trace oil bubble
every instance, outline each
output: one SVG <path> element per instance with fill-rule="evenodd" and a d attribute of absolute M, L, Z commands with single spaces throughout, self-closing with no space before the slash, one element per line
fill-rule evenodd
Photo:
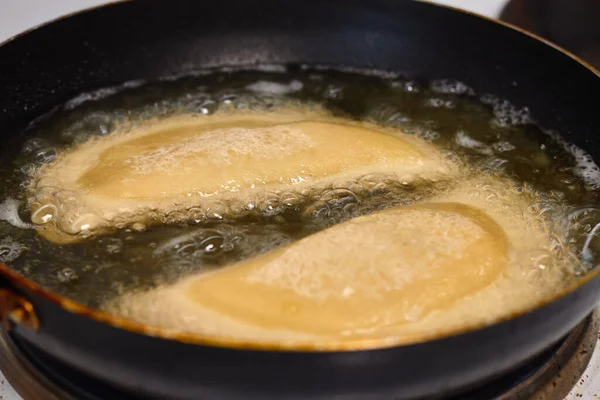
<path fill-rule="evenodd" d="M 511 143 L 506 141 L 502 141 L 492 144 L 493 151 L 497 152 L 506 152 L 510 151 L 515 150 L 516 147 Z"/>
<path fill-rule="evenodd" d="M 432 91 L 439 93 L 448 94 L 464 94 L 473 95 L 475 94 L 474 90 L 465 84 L 461 82 L 447 79 L 443 79 L 439 80 L 435 80 L 430 83 L 430 87 Z"/>
<path fill-rule="evenodd" d="M 117 254 L 121 252 L 123 248 L 123 243 L 120 239 L 112 238 L 109 240 L 109 244 L 106 245 L 106 251 L 110 254 Z"/>
<path fill-rule="evenodd" d="M 343 95 L 343 88 L 338 86 L 332 85 L 328 85 L 325 89 L 324 93 L 324 97 L 328 99 L 341 99 Z"/>
<path fill-rule="evenodd" d="M 218 110 L 219 104 L 215 101 L 209 97 L 204 98 L 195 100 L 188 106 L 190 111 L 204 115 L 208 115 L 212 114 Z"/>
<path fill-rule="evenodd" d="M 75 281 L 79 279 L 79 277 L 77 273 L 74 269 L 66 267 L 58 271 L 57 276 L 58 281 L 62 283 L 69 283 Z"/>
<path fill-rule="evenodd" d="M 0 221 L 4 220 L 12 225 L 17 228 L 24 229 L 31 229 L 33 226 L 23 221 L 19 215 L 19 207 L 21 203 L 17 200 L 11 198 L 7 198 L 3 203 L 0 203 Z"/>
<path fill-rule="evenodd" d="M 114 130 L 117 119 L 111 114 L 103 112 L 94 112 L 77 121 L 62 131 L 62 138 L 72 143 L 81 143 L 94 136 L 101 136 L 106 135 Z"/>
<path fill-rule="evenodd" d="M 21 244 L 14 240 L 9 236 L 8 236 L 0 240 L 0 261 L 7 263 L 11 262 L 15 260 L 22 254 L 25 247 Z"/>

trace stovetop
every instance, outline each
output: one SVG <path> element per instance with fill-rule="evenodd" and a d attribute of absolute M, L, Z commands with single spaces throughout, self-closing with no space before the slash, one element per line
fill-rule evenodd
<path fill-rule="evenodd" d="M 0 17 L 0 43 L 5 40 L 27 29 L 66 14 L 85 8 L 107 3 L 107 0 L 55 0 L 51 1 L 43 0 L 0 0 L 2 3 Z M 579 381 L 568 395 L 565 400 L 595 399 L 600 398 L 600 332 L 595 348 L 588 366 Z M 498 17 L 507 0 L 431 0 L 435 2 L 461 8 L 492 17 Z M 0 400 L 22 400 L 22 398 L 7 381 L 2 371 L 0 371 Z"/>

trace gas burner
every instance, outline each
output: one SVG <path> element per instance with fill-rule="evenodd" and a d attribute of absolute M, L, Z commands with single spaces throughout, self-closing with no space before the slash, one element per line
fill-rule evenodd
<path fill-rule="evenodd" d="M 588 365 L 597 341 L 600 327 L 600 308 L 589 316 L 556 345 L 510 374 L 499 377 L 467 393 L 445 400 L 482 400 L 486 399 L 503 400 L 532 399 L 559 400 L 564 398 L 579 380 Z M 143 399 L 138 395 L 125 393 L 60 362 L 3 331 L 0 336 L 0 367 L 9 382 L 24 400 L 70 400 Z"/>

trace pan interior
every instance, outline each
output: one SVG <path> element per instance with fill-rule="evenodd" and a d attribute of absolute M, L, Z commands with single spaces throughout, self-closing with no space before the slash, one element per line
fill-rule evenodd
<path fill-rule="evenodd" d="M 526 109 L 517 109 L 507 102 L 484 93 L 476 93 L 461 82 L 442 80 L 431 81 L 408 79 L 395 74 L 370 71 L 347 71 L 315 67 L 266 66 L 257 70 L 220 69 L 152 82 L 134 82 L 78 96 L 32 124 L 19 148 L 6 149 L 0 171 L 5 183 L 0 188 L 0 260 L 51 290 L 92 307 L 103 307 L 136 320 L 133 308 L 115 307 L 115 300 L 163 288 L 197 274 L 218 272 L 230 265 L 268 254 L 358 217 L 376 214 L 386 209 L 451 199 L 464 195 L 501 203 L 538 221 L 546 239 L 546 246 L 533 246 L 522 255 L 523 268 L 499 274 L 528 283 L 520 288 L 538 288 L 529 300 L 500 311 L 510 313 L 549 297 L 595 267 L 600 217 L 598 198 L 600 179 L 597 167 L 585 153 L 564 143 L 557 135 L 544 131 Z M 133 130 L 151 120 L 163 121 L 183 116 L 201 119 L 225 113 L 271 112 L 292 107 L 308 109 L 351 123 L 368 123 L 390 132 L 400 131 L 437 150 L 450 162 L 463 166 L 464 176 L 458 180 L 402 183 L 396 179 L 362 175 L 354 185 L 341 188 L 334 183 L 300 193 L 273 190 L 260 193 L 249 207 L 203 213 L 201 218 L 165 220 L 156 225 L 141 223 L 125 225 L 82 240 L 62 244 L 39 235 L 35 228 L 44 223 L 31 207 L 31 182 L 42 166 L 50 164 L 70 148 L 127 129 Z M 168 322 L 153 320 L 153 324 L 168 326 Z M 500 313 L 485 317 L 491 323 Z M 410 310 L 401 311 L 413 318 Z M 527 197 L 527 204 L 518 203 Z"/>

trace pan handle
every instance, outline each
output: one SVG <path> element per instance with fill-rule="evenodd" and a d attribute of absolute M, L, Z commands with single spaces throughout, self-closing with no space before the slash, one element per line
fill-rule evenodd
<path fill-rule="evenodd" d="M 21 295 L 10 279 L 5 276 L 0 274 L 0 321 L 6 331 L 11 330 L 14 325 L 24 326 L 35 330 L 39 329 L 40 323 L 39 319 L 31 302 Z"/>

